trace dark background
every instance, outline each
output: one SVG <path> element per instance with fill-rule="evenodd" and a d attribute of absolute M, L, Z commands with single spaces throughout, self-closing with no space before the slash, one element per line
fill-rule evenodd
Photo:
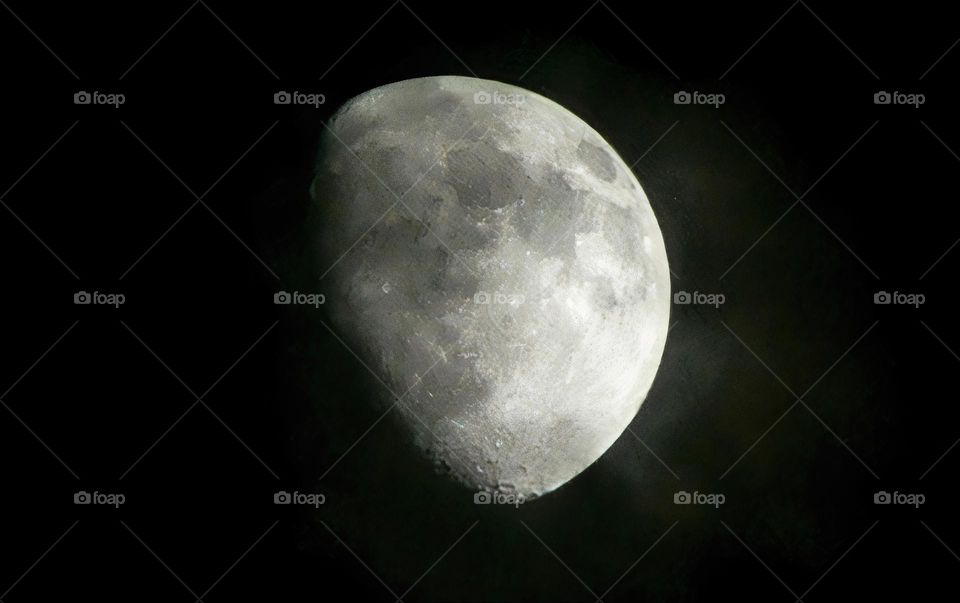
<path fill-rule="evenodd" d="M 958 267 L 956 197 L 960 129 L 954 117 L 960 50 L 947 52 L 960 34 L 946 7 L 916 2 L 903 5 L 620 3 L 405 4 L 239 3 L 51 4 L 5 0 L 0 15 L 3 94 L 0 235 L 3 282 L 0 448 L 2 475 L 0 599 L 9 603 L 81 596 L 109 600 L 338 600 L 483 601 L 695 600 L 732 596 L 768 601 L 857 599 L 952 592 L 960 544 L 952 485 L 960 460 L 954 378 L 960 363 L 952 281 Z M 381 387 L 318 321 L 323 312 L 274 306 L 276 290 L 323 291 L 319 270 L 299 253 L 312 154 L 324 121 L 343 101 L 375 86 L 411 77 L 443 74 L 474 75 L 524 86 L 559 102 L 593 125 L 634 168 L 660 220 L 677 290 L 724 293 L 723 307 L 675 306 L 660 374 L 632 426 L 601 459 L 562 489 L 518 508 L 473 505 L 473 493 L 439 475 L 401 440 L 393 423 L 372 402 Z M 317 511 L 272 504 L 280 489 L 324 493 L 327 503 Z M 273 105 L 278 89 L 324 93 L 327 103 L 318 110 Z M 76 90 L 123 92 L 128 101 L 119 109 L 71 104 Z M 128 302 L 119 309 L 72 304 L 75 291 L 124 292 Z M 921 108 L 873 105 L 877 90 L 922 92 L 928 101 Z M 72 504 L 77 490 L 125 493 L 121 509 Z M 673 505 L 677 490 L 724 493 L 722 508 Z M 674 105 L 677 90 L 724 93 L 722 108 Z M 924 493 L 921 508 L 872 504 L 876 490 Z M 925 294 L 922 308 L 873 305 L 879 290 Z"/>

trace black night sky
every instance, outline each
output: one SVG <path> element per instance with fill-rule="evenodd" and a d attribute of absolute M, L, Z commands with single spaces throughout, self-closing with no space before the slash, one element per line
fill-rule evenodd
<path fill-rule="evenodd" d="M 954 115 L 960 31 L 943 6 L 789 2 L 760 5 L 601 2 L 500 4 L 397 3 L 110 3 L 58 5 L 2 0 L 0 22 L 4 77 L 0 233 L 4 279 L 0 427 L 2 489 L 0 597 L 5 603 L 91 597 L 107 600 L 699 601 L 731 597 L 775 602 L 932 596 L 952 589 L 960 542 L 951 484 L 960 462 L 954 383 L 960 342 L 951 283 L 960 263 L 955 183 L 960 163 L 960 128 Z M 373 87 L 409 78 L 447 73 L 516 84 L 557 101 L 597 129 L 634 169 L 659 219 L 677 292 L 723 294 L 723 305 L 674 304 L 664 358 L 654 386 L 633 423 L 601 459 L 558 491 L 518 507 L 474 504 L 473 492 L 441 475 L 404 440 L 402 429 L 375 404 L 381 385 L 321 321 L 325 311 L 274 305 L 277 290 L 323 291 L 322 273 L 303 252 L 307 192 L 322 126 L 344 101 Z M 319 108 L 273 104 L 281 89 L 324 94 Z M 273 504 L 277 491 L 323 493 L 321 507 Z M 677 492 L 723 494 L 721 506 L 674 504 Z M 79 91 L 124 95 L 121 106 L 73 103 Z M 719 107 L 673 102 L 680 91 L 724 95 Z M 123 505 L 74 504 L 77 492 L 123 495 Z M 74 303 L 80 292 L 124 295 L 120 306 Z M 883 292 L 924 303 L 875 303 Z M 892 504 L 875 504 L 878 493 L 898 494 Z M 923 94 L 919 107 L 902 103 L 910 94 Z M 922 494 L 918 507 L 900 503 Z"/>

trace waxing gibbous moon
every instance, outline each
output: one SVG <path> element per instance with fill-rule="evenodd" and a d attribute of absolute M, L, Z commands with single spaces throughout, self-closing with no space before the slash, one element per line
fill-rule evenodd
<path fill-rule="evenodd" d="M 314 251 L 322 266 L 332 266 L 321 280 L 334 330 L 393 393 L 387 396 L 418 445 L 469 487 L 534 497 L 556 489 L 596 461 L 624 431 L 645 399 L 659 367 L 668 329 L 670 291 L 669 268 L 660 228 L 641 185 L 612 147 L 585 122 L 558 104 L 535 93 L 500 82 L 445 75 L 401 81 L 364 92 L 341 107 L 323 133 L 311 194 L 319 215 Z"/>

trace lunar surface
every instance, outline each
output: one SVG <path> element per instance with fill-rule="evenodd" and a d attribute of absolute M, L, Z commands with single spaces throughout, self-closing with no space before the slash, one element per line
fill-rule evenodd
<path fill-rule="evenodd" d="M 636 414 L 655 378 L 667 336 L 670 304 L 669 268 L 660 229 L 645 193 L 627 165 L 597 132 L 565 108 L 535 93 L 496 81 L 448 76 L 401 81 L 365 92 L 340 108 L 324 131 L 311 194 L 319 214 L 315 254 L 328 269 L 321 282 L 333 328 L 390 390 L 387 403 L 396 406 L 415 443 L 469 487 L 532 498 L 556 489 L 592 464 L 618 438 Z"/>

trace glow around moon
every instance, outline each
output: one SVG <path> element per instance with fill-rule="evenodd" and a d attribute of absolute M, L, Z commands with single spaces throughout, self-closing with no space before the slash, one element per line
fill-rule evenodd
<path fill-rule="evenodd" d="M 337 112 L 323 136 L 312 193 L 320 215 L 315 251 L 324 265 L 334 265 L 323 281 L 333 327 L 398 398 L 387 395 L 418 445 L 469 487 L 536 496 L 560 487 L 600 457 L 628 426 L 648 393 L 660 363 L 669 324 L 669 270 L 661 232 L 644 191 L 625 163 L 596 131 L 563 107 L 535 93 L 499 82 L 463 77 L 432 77 L 399 82 L 371 90 L 349 101 Z"/>

